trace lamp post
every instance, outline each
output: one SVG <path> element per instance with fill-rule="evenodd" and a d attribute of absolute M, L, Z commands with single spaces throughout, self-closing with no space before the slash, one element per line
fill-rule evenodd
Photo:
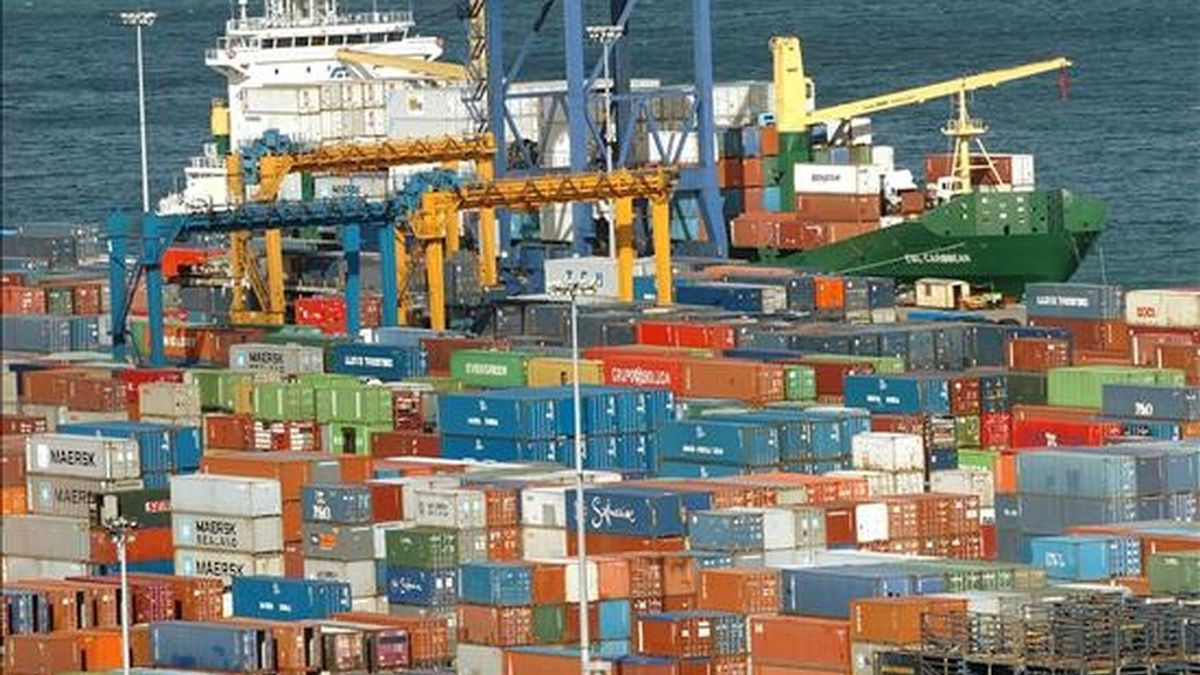
<path fill-rule="evenodd" d="M 596 293 L 600 285 L 600 278 L 583 272 L 577 275 L 569 273 L 565 280 L 551 284 L 548 289 L 551 295 L 569 298 L 571 311 L 573 408 L 574 406 L 574 451 L 576 500 L 575 505 L 577 552 L 579 571 L 580 648 L 581 674 L 586 675 L 590 672 L 591 663 L 590 650 L 590 628 L 588 612 L 588 585 L 584 496 L 584 442 L 582 432 L 582 406 L 581 397 L 578 320 L 578 297 Z"/>
<path fill-rule="evenodd" d="M 589 41 L 601 45 L 603 52 L 603 77 L 605 82 L 604 99 L 604 155 L 606 172 L 612 173 L 613 168 L 613 149 L 615 142 L 615 131 L 612 126 L 612 105 L 613 83 L 610 78 L 611 47 L 624 36 L 624 27 L 617 25 L 595 25 L 586 27 L 585 31 Z M 609 254 L 614 256 L 616 251 L 614 212 L 611 202 L 605 202 L 605 214 L 608 225 Z"/>
<path fill-rule="evenodd" d="M 122 662 L 122 671 L 124 675 L 130 675 L 130 653 L 129 636 L 131 599 L 129 593 L 127 563 L 127 544 L 135 537 L 133 532 L 137 527 L 137 523 L 120 516 L 105 521 L 104 526 L 117 549 L 120 572 L 121 604 Z"/>
<path fill-rule="evenodd" d="M 139 100 L 139 122 L 141 153 L 142 198 L 143 212 L 147 214 L 150 210 L 148 178 L 147 140 L 145 104 L 144 69 L 142 38 L 142 29 L 153 25 L 157 17 L 157 13 L 149 11 L 131 11 L 118 14 L 123 25 L 135 27 L 136 35 L 136 44 Z"/>

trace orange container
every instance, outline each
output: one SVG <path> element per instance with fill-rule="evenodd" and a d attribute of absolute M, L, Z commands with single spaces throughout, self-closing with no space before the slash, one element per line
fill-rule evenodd
<path fill-rule="evenodd" d="M 778 154 L 779 146 L 779 137 L 777 128 L 773 126 L 765 126 L 759 128 L 760 140 L 760 149 L 763 156 L 773 156 Z"/>
<path fill-rule="evenodd" d="M 1011 370 L 1044 372 L 1056 367 L 1070 366 L 1071 362 L 1071 347 L 1069 341 L 1063 339 L 1041 338 L 1017 338 L 1009 338 L 1007 345 L 1007 367 Z"/>
<path fill-rule="evenodd" d="M 364 483 L 372 477 L 373 467 L 373 459 L 368 455 L 352 455 L 345 454 L 336 456 L 340 467 L 340 483 Z"/>
<path fill-rule="evenodd" d="M 328 453 L 300 452 L 272 453 L 241 453 L 218 452 L 206 453 L 202 460 L 201 471 L 208 473 L 272 479 L 280 481 L 283 501 L 299 501 L 302 486 L 310 482 L 311 476 L 311 464 L 316 461 L 336 460 L 334 456 Z M 300 532 L 297 524 L 296 533 Z M 289 538 L 285 530 L 285 538 Z"/>
<path fill-rule="evenodd" d="M 851 645 L 850 630 L 848 621 L 799 616 L 759 616 L 750 618 L 749 623 L 751 653 L 754 655 L 756 664 L 777 664 L 792 667 L 806 667 L 816 669 L 826 669 L 838 672 L 849 672 Z"/>
<path fill-rule="evenodd" d="M 350 612 L 333 615 L 335 620 L 408 629 L 410 641 L 410 665 L 418 668 L 448 660 L 452 654 L 450 643 L 448 623 L 446 619 L 435 617 L 407 617 L 365 612 Z"/>
<path fill-rule="evenodd" d="M 718 161 L 718 186 L 722 188 L 740 187 L 743 183 L 743 175 L 742 164 L 737 158 L 723 158 Z"/>
<path fill-rule="evenodd" d="M 631 590 L 630 571 L 629 561 L 623 557 L 615 556 L 593 556 L 589 554 L 589 560 L 595 561 L 597 572 L 597 580 L 600 600 L 629 598 Z"/>
<path fill-rule="evenodd" d="M 283 538 L 285 542 L 301 541 L 302 519 L 303 509 L 300 500 L 283 501 L 282 508 L 282 516 Z"/>
<path fill-rule="evenodd" d="M 456 608 L 458 623 L 458 639 L 463 642 L 503 647 L 533 644 L 533 607 L 499 607 L 459 604 Z"/>
<path fill-rule="evenodd" d="M 566 582 L 566 567 L 560 564 L 548 563 L 535 563 L 532 575 L 532 598 L 535 605 L 552 604 L 562 604 L 566 602 L 565 588 Z"/>
<path fill-rule="evenodd" d="M 122 664 L 122 638 L 119 630 L 106 629 L 102 630 L 87 630 L 74 632 L 75 641 L 83 656 L 84 662 L 88 671 L 97 671 L 121 668 Z"/>
<path fill-rule="evenodd" d="M 842 277 L 832 276 L 815 276 L 816 308 L 821 309 L 840 309 L 844 307 L 845 299 L 844 281 Z"/>
<path fill-rule="evenodd" d="M 757 157 L 747 157 L 742 160 L 742 171 L 743 185 L 749 188 L 752 187 L 757 188 L 765 186 L 762 159 Z"/>
<path fill-rule="evenodd" d="M 305 578 L 304 567 L 303 547 L 302 542 L 292 541 L 284 543 L 284 549 L 282 553 L 284 577 L 300 579 Z"/>
<path fill-rule="evenodd" d="M 493 562 L 518 561 L 522 559 L 522 534 L 520 526 L 489 527 L 487 531 L 488 560 Z"/>
<path fill-rule="evenodd" d="M 1200 345 L 1188 344 L 1160 344 L 1155 347 L 1154 359 L 1152 364 L 1160 368 L 1176 368 L 1184 371 L 1186 382 L 1190 385 L 1200 385 Z"/>
<path fill-rule="evenodd" d="M 752 666 L 751 675 L 839 675 L 847 671 L 808 668 L 799 666 L 764 664 L 757 663 Z"/>
<path fill-rule="evenodd" d="M 700 589 L 698 597 L 698 608 L 725 611 L 748 615 L 778 612 L 779 604 L 779 577 L 775 569 L 711 569 L 700 571 Z"/>
<path fill-rule="evenodd" d="M 505 650 L 503 660 L 503 675 L 526 675 L 532 673 L 540 675 L 578 675 L 580 668 L 579 657 L 566 653 L 561 654 L 540 652 Z M 637 675 L 642 675 L 642 671 L 635 671 Z M 660 675 L 656 670 L 653 675 Z M 671 675 L 675 675 L 675 671 L 671 671 Z"/>
<path fill-rule="evenodd" d="M 919 644 L 922 638 L 922 621 L 936 621 L 937 617 L 950 613 L 966 613 L 968 602 L 964 599 L 951 599 L 928 596 L 912 596 L 891 598 L 871 598 L 856 600 L 851 603 L 850 625 L 852 638 L 857 641 L 881 644 L 904 645 Z M 936 631 L 936 622 L 933 626 Z"/>
<path fill-rule="evenodd" d="M 764 191 L 762 187 L 744 187 L 744 208 L 745 212 L 754 213 L 765 211 L 764 200 Z"/>
<path fill-rule="evenodd" d="M 175 555 L 171 527 L 138 529 L 126 550 L 130 562 L 165 560 L 170 559 Z M 118 564 L 118 555 L 115 545 L 103 529 L 93 529 L 90 534 L 91 543 L 90 554 L 90 563 L 112 565 Z"/>
<path fill-rule="evenodd" d="M 585 533 L 588 554 L 606 555 L 641 552 L 675 552 L 687 550 L 686 539 L 682 537 L 656 538 L 639 537 L 628 535 L 616 535 L 593 533 Z M 578 547 L 576 538 L 572 536 L 567 538 L 567 552 L 570 557 L 576 555 Z"/>
<path fill-rule="evenodd" d="M 700 583 L 700 571 L 694 557 L 683 555 L 672 555 L 661 558 L 661 591 L 663 596 L 675 596 L 694 595 L 699 591 Z"/>
<path fill-rule="evenodd" d="M 878 222 L 881 216 L 881 201 L 879 195 L 853 195 L 806 193 L 796 195 L 795 201 L 796 213 L 809 220 L 817 222 L 838 221 L 858 222 L 865 221 Z"/>
<path fill-rule="evenodd" d="M 996 457 L 994 473 L 995 494 L 1016 494 L 1018 485 L 1016 453 L 1010 452 L 999 452 Z"/>
<path fill-rule="evenodd" d="M 0 515 L 18 515 L 27 513 L 27 493 L 25 485 L 8 486 L 0 487 Z"/>
<path fill-rule="evenodd" d="M 83 668 L 83 653 L 74 634 L 70 632 L 58 632 L 46 634 L 20 635 L 9 635 L 4 642 L 4 665 L 3 672 L 9 675 L 53 675 L 60 672 L 77 671 Z"/>

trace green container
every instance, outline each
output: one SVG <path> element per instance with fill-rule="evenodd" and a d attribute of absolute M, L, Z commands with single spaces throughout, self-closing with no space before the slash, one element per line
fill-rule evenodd
<path fill-rule="evenodd" d="M 1038 372 L 1009 372 L 1006 376 L 1008 397 L 1010 405 L 1045 405 L 1047 401 L 1047 374 Z"/>
<path fill-rule="evenodd" d="M 1104 384 L 1120 384 L 1172 386 L 1184 384 L 1184 374 L 1182 370 L 1128 367 L 1123 366 L 1099 365 L 1089 366 L 1055 368 L 1050 370 L 1048 376 L 1048 403 L 1053 406 L 1091 408 L 1100 409 L 1102 405 Z"/>
<path fill-rule="evenodd" d="M 94 495 L 98 506 L 90 512 L 93 527 L 102 526 L 101 518 L 113 518 L 120 516 L 137 523 L 139 528 L 171 527 L 170 494 L 169 488 L 143 489 Z"/>
<path fill-rule="evenodd" d="M 785 398 L 790 401 L 803 400 L 815 400 L 817 395 L 816 390 L 815 371 L 811 366 L 797 365 L 784 365 Z"/>
<path fill-rule="evenodd" d="M 420 376 L 405 379 L 403 382 L 429 385 L 435 393 L 452 393 L 461 392 L 466 389 L 462 381 L 452 377 L 432 376 Z"/>
<path fill-rule="evenodd" d="M 872 147 L 868 145 L 852 145 L 850 148 L 850 162 L 854 165 L 868 165 L 872 163 Z"/>
<path fill-rule="evenodd" d="M 301 187 L 301 201 L 313 201 L 315 194 L 315 176 L 309 172 L 302 172 L 300 177 Z"/>
<path fill-rule="evenodd" d="M 467 386 L 498 388 L 524 387 L 527 381 L 526 368 L 527 355 L 519 352 L 491 350 L 461 350 L 453 353 L 451 357 L 450 368 L 451 377 L 457 379 Z"/>
<path fill-rule="evenodd" d="M 766 156 L 761 158 L 764 183 L 765 186 L 776 186 L 780 184 L 781 175 L 780 162 L 778 156 Z"/>
<path fill-rule="evenodd" d="M 539 644 L 556 644 L 566 641 L 566 618 L 565 605 L 539 605 L 533 607 L 533 633 L 535 642 Z"/>
<path fill-rule="evenodd" d="M 297 383 L 273 383 L 255 383 L 253 390 L 253 410 L 255 419 L 267 421 L 301 421 L 315 419 L 315 395 L 312 387 Z"/>
<path fill-rule="evenodd" d="M 56 287 L 45 287 L 46 310 L 48 314 L 57 315 L 70 315 L 74 313 L 74 309 L 73 292 L 71 287 Z"/>
<path fill-rule="evenodd" d="M 254 373 L 217 370 L 193 370 L 188 372 L 188 379 L 199 386 L 202 411 L 224 411 L 231 412 L 238 409 L 238 401 L 243 397 L 249 397 L 254 383 Z"/>
<path fill-rule="evenodd" d="M 385 537 L 386 560 L 388 565 L 400 567 L 413 567 L 427 569 L 446 569 L 458 567 L 458 532 L 452 529 L 421 526 L 413 528 L 387 531 Z"/>
<path fill-rule="evenodd" d="M 390 425 L 393 420 L 393 397 L 390 389 L 376 386 L 372 387 L 360 386 L 354 388 L 338 385 L 332 386 L 319 386 L 315 388 L 316 421 L 323 424 L 338 422 L 343 423 L 365 425 Z"/>
<path fill-rule="evenodd" d="M 981 424 L 979 415 L 955 416 L 955 440 L 957 448 L 978 448 L 981 444 Z"/>
<path fill-rule="evenodd" d="M 995 451 L 969 448 L 963 448 L 958 450 L 958 467 L 962 469 L 980 469 L 994 472 L 998 455 Z"/>
<path fill-rule="evenodd" d="M 810 147 L 810 135 L 806 132 L 780 132 L 779 137 L 779 151 L 778 155 L 779 171 L 780 202 L 782 210 L 790 212 L 795 210 L 795 163 L 812 162 L 812 155 Z"/>
<path fill-rule="evenodd" d="M 831 164 L 832 160 L 831 152 L 829 148 L 824 146 L 812 148 L 812 162 L 819 164 Z"/>
<path fill-rule="evenodd" d="M 334 422 L 323 427 L 324 441 L 323 447 L 333 454 L 362 455 L 371 455 L 371 436 L 378 432 L 393 431 L 391 423 L 367 424 L 362 424 L 339 422 Z"/>
<path fill-rule="evenodd" d="M 902 357 L 829 354 L 804 354 L 803 359 L 808 362 L 823 363 L 841 363 L 867 364 L 873 367 L 876 374 L 900 374 L 905 372 L 905 364 Z"/>
<path fill-rule="evenodd" d="M 1155 593 L 1193 593 L 1200 592 L 1200 551 L 1180 551 L 1176 552 L 1156 553 L 1151 555 L 1148 567 L 1148 574 L 1151 591 Z"/>
<path fill-rule="evenodd" d="M 327 388 L 353 388 L 362 386 L 362 381 L 357 376 L 339 374 L 325 373 L 303 373 L 293 376 L 293 381 L 309 386 Z"/>

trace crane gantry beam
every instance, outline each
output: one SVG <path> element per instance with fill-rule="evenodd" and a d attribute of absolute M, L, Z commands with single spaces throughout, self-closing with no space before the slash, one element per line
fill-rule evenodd
<path fill-rule="evenodd" d="M 409 221 L 415 236 L 425 242 L 425 247 L 431 326 L 436 329 L 446 328 L 444 280 L 440 271 L 444 243 L 457 228 L 458 213 L 469 210 L 503 208 L 532 211 L 546 204 L 614 201 L 619 297 L 627 301 L 632 300 L 634 249 L 632 228 L 634 199 L 649 200 L 656 269 L 656 292 L 658 305 L 669 305 L 672 301 L 669 210 L 669 202 L 677 176 L 675 169 L 658 167 L 638 170 L 621 169 L 611 172 L 560 174 L 513 178 L 455 186 L 448 189 L 427 191 L 422 194 L 420 208 Z"/>

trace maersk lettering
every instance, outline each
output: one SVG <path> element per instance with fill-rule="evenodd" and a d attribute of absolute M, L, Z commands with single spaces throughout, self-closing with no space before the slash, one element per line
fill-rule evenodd
<path fill-rule="evenodd" d="M 263 366 L 273 366 L 282 367 L 284 362 L 284 354 L 272 351 L 250 351 L 246 356 L 248 364 Z"/>
<path fill-rule="evenodd" d="M 93 497 L 93 493 L 87 489 L 57 487 L 54 491 L 54 498 L 56 503 L 76 505 L 85 504 L 91 504 Z"/>
<path fill-rule="evenodd" d="M 239 541 L 236 524 L 226 520 L 214 519 L 199 520 L 195 524 L 196 538 L 196 545 L 216 548 L 237 549 L 239 545 Z"/>
<path fill-rule="evenodd" d="M 230 577 L 245 576 L 244 564 L 224 561 L 210 560 L 200 560 L 196 562 L 196 571 L 198 575 L 214 577 Z"/>
<path fill-rule="evenodd" d="M 50 460 L 52 464 L 79 466 L 88 466 L 93 467 L 97 466 L 96 459 L 94 451 L 76 450 L 56 448 L 50 450 Z"/>

